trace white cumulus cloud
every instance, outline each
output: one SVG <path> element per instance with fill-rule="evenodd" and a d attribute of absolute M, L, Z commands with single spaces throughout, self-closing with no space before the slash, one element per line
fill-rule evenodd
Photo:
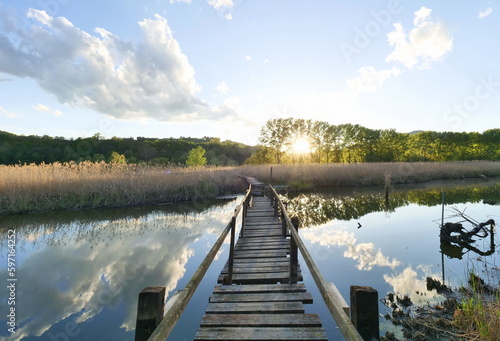
<path fill-rule="evenodd" d="M 415 12 L 414 21 L 414 27 L 406 34 L 401 23 L 394 23 L 394 30 L 387 35 L 390 46 L 394 46 L 394 50 L 386 57 L 386 62 L 399 62 L 409 68 L 416 66 L 423 68 L 429 67 L 432 62 L 439 61 L 452 49 L 453 41 L 449 30 L 445 24 L 441 22 L 432 21 L 430 17 L 432 10 L 423 6 L 421 9 Z"/>
<path fill-rule="evenodd" d="M 61 116 L 64 114 L 59 110 L 52 109 L 44 105 L 39 103 L 39 104 L 33 106 L 32 108 L 37 111 L 42 112 L 50 113 L 55 115 L 57 116 Z"/>
<path fill-rule="evenodd" d="M 482 19 L 488 16 L 493 13 L 493 8 L 490 7 L 483 11 L 480 11 L 478 15 L 479 18 Z"/>
<path fill-rule="evenodd" d="M 15 118 L 17 115 L 12 112 L 8 110 L 3 108 L 0 105 L 0 114 L 2 114 L 9 118 Z"/>
<path fill-rule="evenodd" d="M 220 13 L 224 15 L 225 19 L 230 20 L 232 20 L 232 11 L 234 7 L 234 4 L 232 0 L 208 0 L 208 4 L 218 11 Z"/>
<path fill-rule="evenodd" d="M 230 92 L 230 90 L 225 81 L 221 81 L 216 87 L 215 89 L 218 93 L 222 94 L 226 94 Z"/>
<path fill-rule="evenodd" d="M 200 89 L 194 77 L 195 72 L 174 37 L 166 19 L 158 15 L 151 19 L 146 19 L 138 23 L 143 37 L 137 42 L 125 40 L 102 28 L 96 28 L 92 35 L 76 27 L 64 17 L 51 17 L 45 11 L 30 9 L 26 15 L 34 23 L 29 34 L 25 34 L 20 25 L 12 22 L 12 18 L 0 17 L 0 24 L 4 21 L 9 21 L 10 31 L 0 32 L 0 71 L 15 76 L 32 78 L 46 91 L 56 96 L 59 102 L 75 106 L 87 108 L 121 119 L 139 119 L 150 118 L 166 121 L 181 121 L 201 119 L 219 119 L 229 114 L 225 109 L 210 107 L 196 96 Z"/>
<path fill-rule="evenodd" d="M 390 69 L 378 70 L 371 66 L 362 67 L 362 68 L 358 70 L 359 75 L 355 78 L 348 80 L 347 83 L 351 90 L 362 92 L 372 92 L 379 88 L 385 81 L 400 74 L 401 70 L 396 67 Z"/>

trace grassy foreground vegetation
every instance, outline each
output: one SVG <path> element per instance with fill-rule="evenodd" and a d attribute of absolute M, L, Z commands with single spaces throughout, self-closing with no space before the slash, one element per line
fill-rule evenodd
<path fill-rule="evenodd" d="M 466 340 L 476 340 L 493 341 L 500 340 L 500 296 L 493 299 L 485 299 L 482 295 L 476 294 L 466 299 L 464 299 L 460 305 L 460 308 L 455 311 L 453 322 L 456 327 L 462 332 L 462 338 Z"/>
<path fill-rule="evenodd" d="M 0 215 L 29 212 L 106 207 L 117 207 L 198 200 L 215 197 L 221 194 L 241 191 L 242 183 L 235 174 L 233 168 L 169 168 L 157 166 L 145 166 L 83 162 L 78 164 L 72 163 L 36 164 L 8 166 L 0 165 L 0 186 L 2 190 L 0 198 Z"/>
<path fill-rule="evenodd" d="M 30 212 L 89 208 L 131 206 L 172 202 L 193 201 L 211 198 L 224 194 L 242 192 L 246 186 L 239 178 L 240 175 L 253 176 L 264 182 L 287 185 L 297 189 L 312 187 L 381 185 L 389 183 L 413 183 L 441 179 L 455 179 L 479 177 L 492 177 L 500 175 L 500 162 L 476 162 L 404 163 L 322 164 L 274 165 L 227 167 L 169 167 L 161 166 L 96 163 L 90 162 L 17 165 L 8 166 L 0 164 L 0 214 L 4 215 Z"/>

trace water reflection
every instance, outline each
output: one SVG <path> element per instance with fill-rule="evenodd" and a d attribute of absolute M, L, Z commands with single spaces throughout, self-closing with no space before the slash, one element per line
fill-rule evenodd
<path fill-rule="evenodd" d="M 138 293 L 146 286 L 166 286 L 167 293 L 175 289 L 188 270 L 186 265 L 196 252 L 205 253 L 225 226 L 234 204 L 222 205 L 212 203 L 203 211 L 179 207 L 75 212 L 73 219 L 70 213 L 56 214 L 38 215 L 6 218 L 1 221 L 2 226 L 16 229 L 18 237 L 18 282 L 16 306 L 18 329 L 8 340 L 42 340 L 63 339 L 69 323 L 73 323 L 72 332 L 79 339 L 85 339 L 95 332 L 95 326 L 111 320 L 117 325 L 108 325 L 108 331 L 103 331 L 99 339 L 120 340 L 133 338 L 135 323 Z M 6 274 L 2 271 L 0 278 L 6 278 Z M 7 297 L 1 297 L 2 302 L 7 302 Z"/>
<path fill-rule="evenodd" d="M 355 237 L 354 233 L 349 233 L 344 226 L 329 226 L 327 227 L 314 227 L 304 230 L 302 234 L 303 237 L 312 243 L 317 243 L 322 246 L 330 247 L 335 246 L 342 246 L 347 247 L 342 256 L 356 260 L 356 269 L 370 271 L 375 266 L 383 267 L 384 266 L 389 267 L 394 270 L 401 262 L 395 259 L 391 259 L 383 255 L 382 251 L 376 247 L 374 243 L 359 243 Z"/>
<path fill-rule="evenodd" d="M 332 191 L 325 191 L 310 193 L 290 194 L 287 198 L 289 210 L 292 215 L 299 217 L 302 226 L 321 225 L 333 219 L 348 221 L 359 218 L 374 212 L 394 212 L 397 208 L 414 204 L 431 207 L 442 203 L 442 190 L 446 191 L 446 204 L 473 203 L 488 201 L 496 201 L 500 196 L 500 182 L 486 182 L 478 183 L 464 180 L 464 181 L 437 182 L 431 183 L 400 186 L 393 187 L 387 200 L 383 187 L 364 188 L 340 189 Z"/>
<path fill-rule="evenodd" d="M 498 242 L 498 234 L 489 234 L 489 238 L 479 239 L 473 244 L 453 250 L 461 257 L 451 258 L 453 254 L 440 242 L 439 229 L 441 218 L 442 189 L 446 191 L 447 216 L 451 213 L 450 206 L 457 206 L 479 221 L 498 216 L 500 207 L 485 205 L 483 201 L 500 200 L 499 181 L 475 183 L 461 182 L 427 184 L 420 186 L 399 186 L 391 190 L 386 204 L 384 188 L 362 188 L 325 191 L 289 195 L 286 199 L 291 212 L 300 218 L 302 227 L 300 233 L 307 247 L 327 281 L 334 281 L 344 298 L 349 298 L 349 286 L 354 285 L 368 285 L 378 290 L 380 298 L 391 292 L 402 296 L 406 295 L 417 305 L 439 302 L 444 299 L 436 290 L 428 290 L 427 278 L 445 280 L 446 284 L 455 288 L 467 282 L 468 270 L 474 270 L 489 278 L 490 282 L 497 284 L 500 276 L 497 265 L 500 260 L 500 254 L 495 246 Z M 381 318 L 382 330 L 395 330 L 387 321 Z M 328 311 L 318 311 L 323 320 L 328 320 Z M 380 303 L 379 308 L 383 316 L 386 307 Z"/>

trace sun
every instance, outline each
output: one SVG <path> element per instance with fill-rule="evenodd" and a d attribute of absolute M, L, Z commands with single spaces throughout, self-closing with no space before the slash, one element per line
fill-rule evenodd
<path fill-rule="evenodd" d="M 298 139 L 292 144 L 291 149 L 293 153 L 300 154 L 306 153 L 310 151 L 311 147 L 310 143 L 306 140 L 302 139 Z"/>

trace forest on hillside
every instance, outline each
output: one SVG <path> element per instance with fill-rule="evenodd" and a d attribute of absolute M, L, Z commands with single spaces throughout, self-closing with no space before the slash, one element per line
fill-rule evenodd
<path fill-rule="evenodd" d="M 333 125 L 323 121 L 288 118 L 271 119 L 262 127 L 258 149 L 246 163 L 251 164 L 280 163 L 338 163 L 383 162 L 456 161 L 485 160 L 500 161 L 500 129 L 496 128 L 481 132 L 449 132 L 419 131 L 408 133 L 400 133 L 392 129 L 376 130 L 357 125 L 349 124 Z M 297 143 L 302 145 L 301 151 L 296 149 Z"/>
<path fill-rule="evenodd" d="M 62 137 L 38 136 L 22 136 L 0 131 L 0 164 L 9 165 L 23 163 L 79 162 L 83 161 L 102 162 L 100 161 L 110 162 L 117 154 L 128 163 L 137 163 L 144 162 L 155 165 L 184 165 L 188 158 L 189 152 L 197 147 L 201 146 L 205 152 L 204 156 L 208 165 L 224 166 L 241 165 L 255 151 L 255 147 L 248 146 L 243 144 L 230 141 L 222 141 L 218 138 L 191 138 L 187 137 L 162 139 L 141 137 L 133 138 L 121 138 L 115 137 L 107 139 L 98 134 L 88 138 L 66 139 Z"/>
<path fill-rule="evenodd" d="M 269 119 L 262 128 L 258 146 L 250 146 L 231 141 L 223 141 L 219 138 L 192 138 L 188 137 L 159 139 L 142 137 L 132 138 L 104 138 L 98 133 L 88 138 L 66 139 L 62 137 L 38 136 L 22 136 L 0 131 L 0 164 L 10 165 L 28 163 L 79 162 L 83 161 L 106 162 L 146 163 L 154 165 L 190 165 L 189 158 L 193 151 L 198 151 L 202 161 L 194 164 L 200 165 L 233 166 L 247 164 L 327 163 L 391 162 L 448 161 L 460 161 L 483 160 L 500 161 L 500 129 L 495 128 L 481 132 L 448 132 L 420 131 L 408 133 L 397 132 L 393 129 L 376 130 L 353 124 L 332 125 L 328 122 L 290 118 Z M 302 150 L 296 149 L 297 143 L 302 143 Z"/>

